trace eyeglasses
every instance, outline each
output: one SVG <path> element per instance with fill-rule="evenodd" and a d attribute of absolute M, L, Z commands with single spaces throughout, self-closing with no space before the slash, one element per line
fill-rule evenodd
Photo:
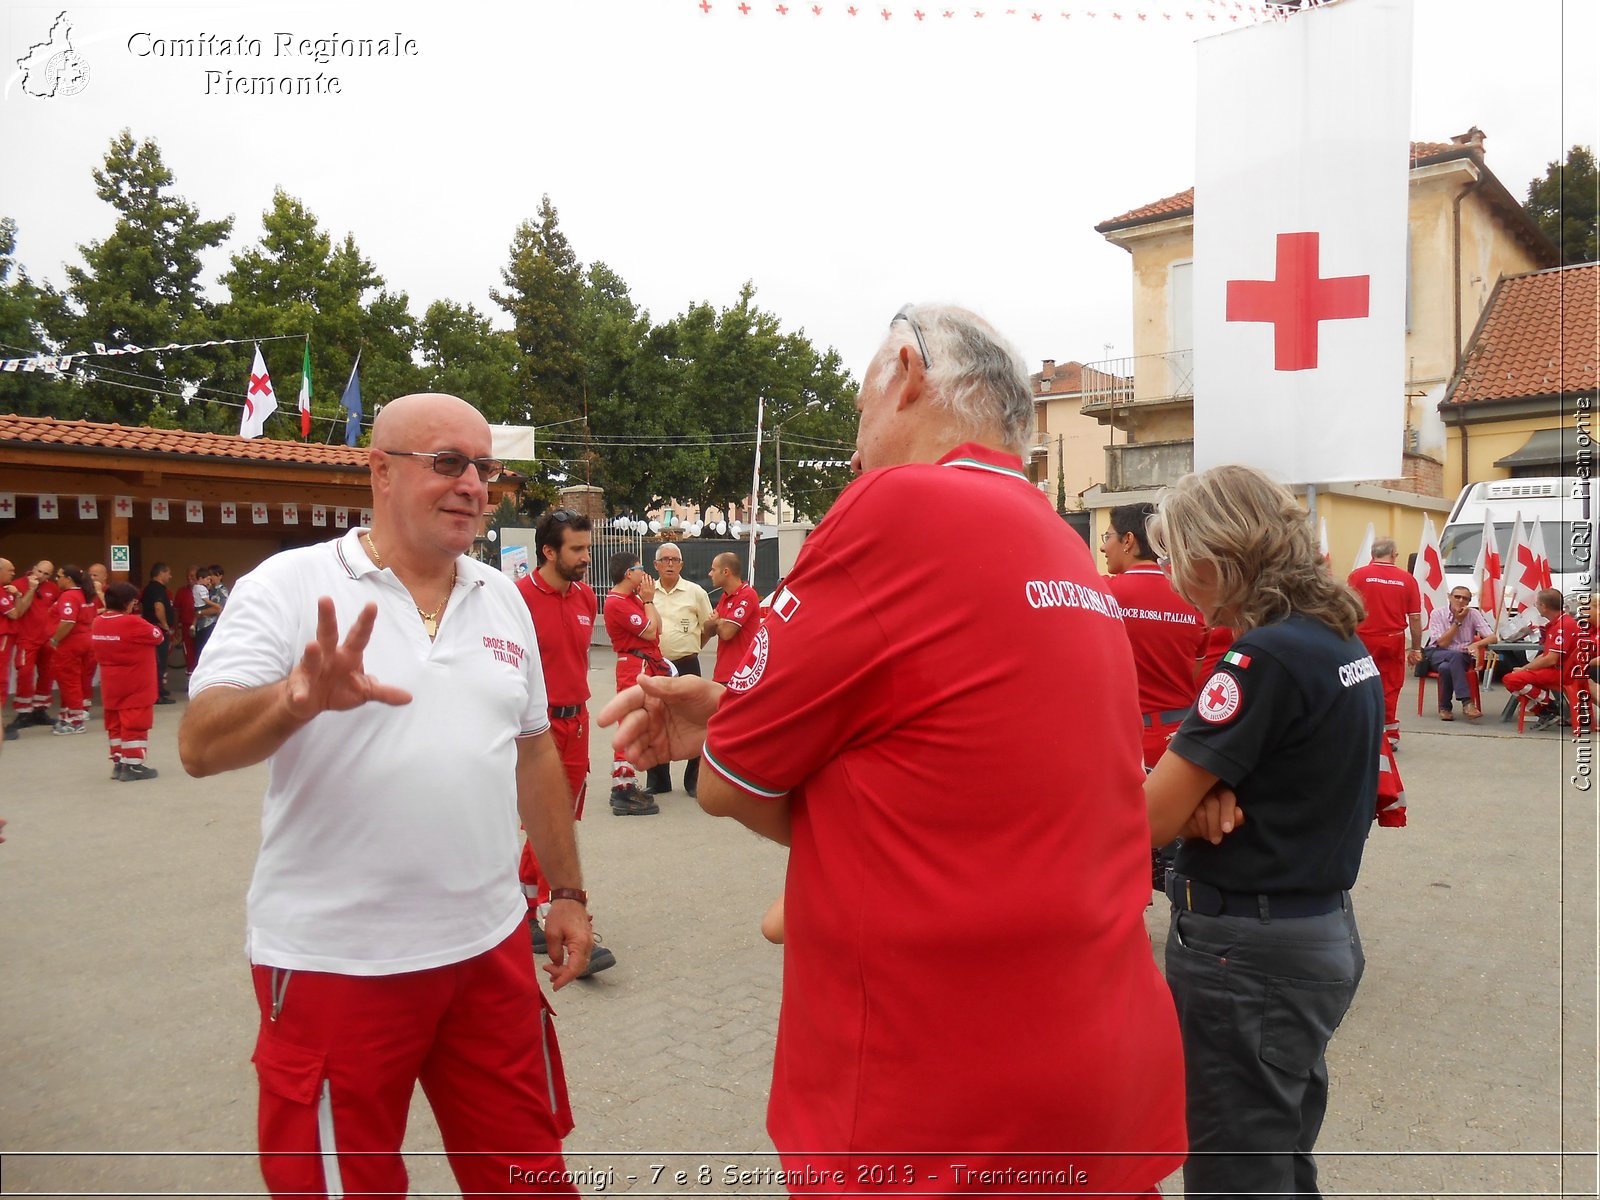
<path fill-rule="evenodd" d="M 500 477 L 504 469 L 503 461 L 492 458 L 474 458 L 455 452 L 417 452 L 382 450 L 386 454 L 402 457 L 418 457 L 431 459 L 432 471 L 450 478 L 460 478 L 469 465 L 476 467 L 480 480 L 491 483 Z"/>
<path fill-rule="evenodd" d="M 1100 536 L 1100 540 L 1102 544 L 1106 544 L 1113 540 L 1113 538 L 1117 536 L 1112 529 L 1106 529 Z"/>
<path fill-rule="evenodd" d="M 680 557 L 676 557 L 668 556 L 666 557 L 656 557 L 655 562 L 659 565 L 672 565 L 681 564 L 684 560 Z"/>
<path fill-rule="evenodd" d="M 913 331 L 925 369 L 931 369 L 931 363 L 923 333 L 915 319 L 910 314 L 911 305 L 907 304 L 892 319 L 891 324 L 903 320 L 909 324 Z"/>

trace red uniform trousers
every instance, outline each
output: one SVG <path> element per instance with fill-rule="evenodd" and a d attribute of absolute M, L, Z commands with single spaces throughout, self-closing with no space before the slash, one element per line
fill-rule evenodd
<path fill-rule="evenodd" d="M 55 647 L 52 668 L 54 677 L 61 694 L 61 718 L 70 721 L 86 720 L 92 689 L 96 661 L 92 652 L 92 643 L 87 639 L 69 638 Z"/>
<path fill-rule="evenodd" d="M 1388 745 L 1384 742 L 1379 749 L 1379 772 L 1377 788 L 1376 819 L 1380 827 L 1404 827 L 1408 824 L 1403 784 L 1395 758 Z"/>
<path fill-rule="evenodd" d="M 15 658 L 16 672 L 15 710 L 19 713 L 48 710 L 52 679 L 51 674 L 55 652 L 54 648 L 48 640 L 39 643 L 18 642 Z"/>
<path fill-rule="evenodd" d="M 1533 705 L 1541 706 L 1549 701 L 1552 693 L 1561 690 L 1564 674 L 1559 666 L 1535 669 L 1524 668 L 1509 672 L 1504 676 L 1503 683 L 1508 692 L 1527 696 Z"/>
<path fill-rule="evenodd" d="M 110 747 L 110 760 L 114 763 L 143 763 L 147 747 L 149 731 L 153 723 L 153 706 L 108 708 L 104 712 L 105 727 Z"/>
<path fill-rule="evenodd" d="M 651 669 L 647 661 L 633 654 L 619 654 L 616 665 L 616 690 L 619 694 L 624 690 L 634 685 L 642 674 L 654 675 L 662 673 Z M 613 789 L 638 787 L 638 776 L 632 764 L 627 761 L 614 742 L 612 781 Z"/>
<path fill-rule="evenodd" d="M 0 709 L 4 706 L 7 697 L 11 692 L 12 676 L 11 672 L 17 649 L 17 638 L 7 637 L 0 641 Z"/>
<path fill-rule="evenodd" d="M 394 975 L 356 976 L 252 966 L 261 1019 L 254 1060 L 260 1083 L 259 1132 L 262 1173 L 273 1196 L 406 1196 L 408 1178 L 400 1152 L 414 1086 L 420 1081 L 435 1114 L 454 1174 L 465 1198 L 510 1194 L 577 1196 L 577 1190 L 566 1177 L 560 1141 L 573 1127 L 551 1012 L 540 991 L 526 931 L 520 929 L 490 951 L 454 965 Z"/>
<path fill-rule="evenodd" d="M 586 794 L 586 782 L 589 766 L 589 717 L 585 707 L 581 706 L 576 718 L 551 718 L 551 732 L 561 757 L 573 799 L 574 820 L 581 820 Z M 549 900 L 549 883 L 542 874 L 530 842 L 524 840 L 519 868 L 519 876 L 530 908 L 536 908 Z"/>
<path fill-rule="evenodd" d="M 1406 668 L 1406 634 L 1401 632 L 1392 634 L 1363 633 L 1358 635 L 1370 653 L 1379 671 L 1384 693 L 1385 707 L 1385 734 L 1390 747 L 1397 747 L 1400 739 L 1397 705 L 1404 684 Z"/>
<path fill-rule="evenodd" d="M 1152 769 L 1166 751 L 1171 736 L 1180 728 L 1189 711 L 1185 709 L 1143 714 L 1142 742 L 1144 765 Z"/>

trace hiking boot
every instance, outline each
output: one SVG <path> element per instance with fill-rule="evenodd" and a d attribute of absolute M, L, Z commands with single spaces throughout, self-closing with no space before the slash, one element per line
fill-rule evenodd
<path fill-rule="evenodd" d="M 577 978 L 588 978 L 617 964 L 616 957 L 610 949 L 601 944 L 600 940 L 596 936 L 587 966 Z"/>
<path fill-rule="evenodd" d="M 158 777 L 159 772 L 155 769 L 140 763 L 123 764 L 122 781 L 128 782 L 154 779 Z"/>
<path fill-rule="evenodd" d="M 650 793 L 636 791 L 621 798 L 612 798 L 611 807 L 612 815 L 651 815 L 659 813 L 659 807 L 654 801 Z"/>

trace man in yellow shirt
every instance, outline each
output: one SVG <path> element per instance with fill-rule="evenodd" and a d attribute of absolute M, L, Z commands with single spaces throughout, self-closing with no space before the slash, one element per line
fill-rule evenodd
<path fill-rule="evenodd" d="M 672 663 L 678 674 L 700 676 L 701 629 L 713 611 L 707 593 L 700 585 L 682 577 L 683 557 L 678 544 L 668 541 L 658 547 L 654 559 L 658 580 L 655 592 L 655 607 L 661 621 L 659 648 L 662 657 Z M 656 797 L 672 790 L 670 764 L 662 763 L 648 770 L 648 788 Z M 691 798 L 696 797 L 699 765 L 699 757 L 689 759 L 684 772 L 684 789 Z"/>

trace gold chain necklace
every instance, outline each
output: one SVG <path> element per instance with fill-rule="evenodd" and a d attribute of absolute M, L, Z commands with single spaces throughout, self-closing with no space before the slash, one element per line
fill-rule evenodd
<path fill-rule="evenodd" d="M 457 569 L 453 564 L 450 584 L 444 598 L 431 613 L 425 611 L 418 605 L 413 604 L 422 621 L 428 637 L 433 640 L 437 637 L 439 617 L 447 604 L 457 581 Z M 369 532 L 363 531 L 362 535 L 368 552 L 379 569 L 385 569 L 385 563 L 377 550 Z"/>

